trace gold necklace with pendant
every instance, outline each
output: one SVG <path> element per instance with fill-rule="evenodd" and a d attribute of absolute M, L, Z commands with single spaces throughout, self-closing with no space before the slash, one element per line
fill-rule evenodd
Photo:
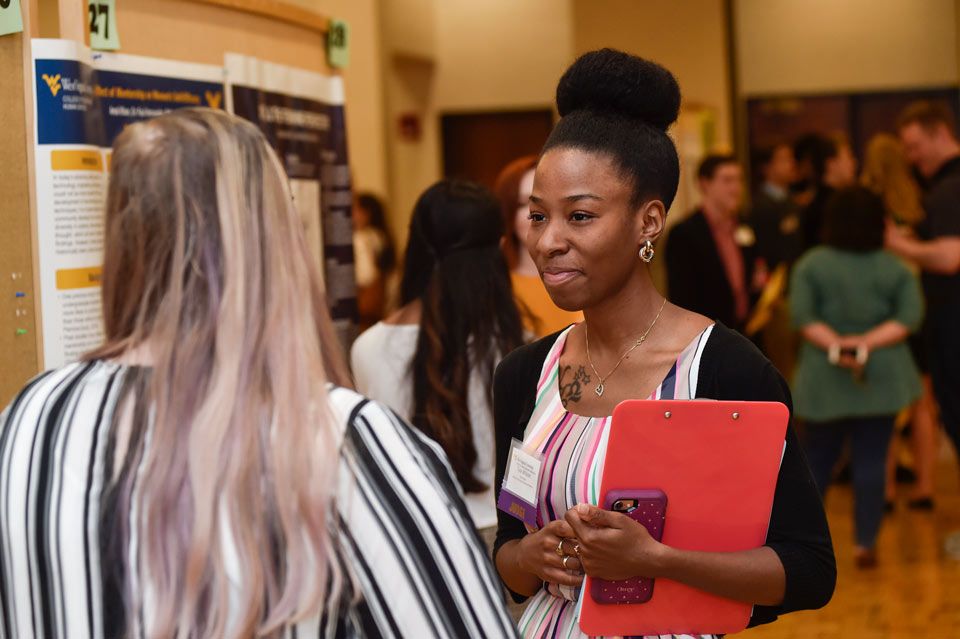
<path fill-rule="evenodd" d="M 605 376 L 600 375 L 594 365 L 590 354 L 589 343 L 589 335 L 588 324 L 584 321 L 586 350 L 589 365 L 600 382 L 595 389 L 596 396 L 602 397 L 605 389 L 605 381 L 617 370 L 628 355 L 634 350 L 643 344 L 652 329 L 659 319 L 667 301 L 665 297 L 663 302 L 655 318 L 648 328 L 620 358 L 617 363 L 609 373 Z"/>

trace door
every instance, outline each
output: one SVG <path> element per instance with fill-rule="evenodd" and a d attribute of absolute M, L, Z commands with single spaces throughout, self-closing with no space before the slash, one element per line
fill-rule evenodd
<path fill-rule="evenodd" d="M 503 167 L 511 161 L 522 156 L 539 154 L 553 126 L 553 111 L 547 108 L 534 110 L 446 114 L 441 116 L 444 177 L 473 180 L 492 189 L 497 176 Z"/>

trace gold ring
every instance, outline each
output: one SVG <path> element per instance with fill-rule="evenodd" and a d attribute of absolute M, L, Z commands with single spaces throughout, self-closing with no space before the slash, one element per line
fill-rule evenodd
<path fill-rule="evenodd" d="M 573 550 L 577 558 L 580 558 L 581 552 L 581 548 L 579 543 L 575 542 Z"/>
<path fill-rule="evenodd" d="M 559 556 L 563 557 L 564 555 L 563 548 L 563 544 L 566 540 L 565 538 L 561 538 L 556 549 L 556 554 Z"/>
<path fill-rule="evenodd" d="M 573 557 L 565 554 L 562 559 L 562 565 L 565 570 L 570 570 L 567 565 L 567 561 Z"/>

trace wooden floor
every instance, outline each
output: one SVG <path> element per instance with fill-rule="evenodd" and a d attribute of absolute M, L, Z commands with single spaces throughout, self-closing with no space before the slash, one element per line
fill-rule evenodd
<path fill-rule="evenodd" d="M 746 639 L 846 639 L 865 637 L 875 639 L 924 638 L 929 637 L 960 638 L 960 560 L 946 557 L 943 542 L 949 532 L 960 532 L 960 482 L 956 463 L 951 455 L 942 458 L 938 467 L 936 509 L 931 513 L 919 513 L 906 509 L 902 499 L 898 501 L 896 511 L 885 518 L 878 542 L 879 567 L 868 572 L 854 567 L 852 533 L 852 494 L 849 486 L 834 486 L 828 494 L 826 505 L 837 556 L 838 582 L 834 598 L 823 610 L 790 614 L 770 625 L 746 631 L 737 635 Z M 901 493 L 906 494 L 908 488 L 900 487 Z"/>

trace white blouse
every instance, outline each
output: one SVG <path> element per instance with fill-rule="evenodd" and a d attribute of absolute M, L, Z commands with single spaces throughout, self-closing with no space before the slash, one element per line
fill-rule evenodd
<path fill-rule="evenodd" d="M 351 349 L 351 363 L 358 391 L 373 399 L 384 403 L 406 419 L 410 420 L 413 410 L 413 386 L 410 368 L 420 330 L 418 325 L 408 324 L 398 325 L 379 322 L 357 338 Z M 493 423 L 492 411 L 487 399 L 485 382 L 475 369 L 471 375 L 468 391 L 468 408 L 471 419 L 474 443 L 477 453 L 474 475 L 489 487 L 484 492 L 466 494 L 464 499 L 476 528 L 481 529 L 496 525 L 495 499 L 493 490 L 495 459 Z"/>

